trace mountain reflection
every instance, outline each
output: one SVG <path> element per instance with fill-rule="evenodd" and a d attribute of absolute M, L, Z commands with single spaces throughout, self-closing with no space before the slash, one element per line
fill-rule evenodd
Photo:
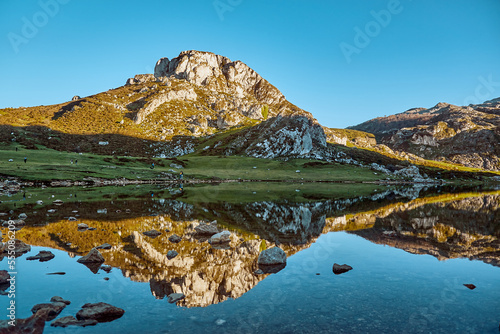
<path fill-rule="evenodd" d="M 499 240 L 500 230 L 500 192 L 450 194 L 416 198 L 414 190 L 388 190 L 374 195 L 345 198 L 322 199 L 297 202 L 285 199 L 235 203 L 225 202 L 190 202 L 183 198 L 166 198 L 126 203 L 126 208 L 133 208 L 126 219 L 117 201 L 112 203 L 114 212 L 120 215 L 120 219 L 111 219 L 112 211 L 108 209 L 106 214 L 96 218 L 96 207 L 102 214 L 105 203 L 81 204 L 75 211 L 75 203 L 62 204 L 57 210 L 62 215 L 47 224 L 30 222 L 28 213 L 27 225 L 17 232 L 17 237 L 28 244 L 65 250 L 71 256 L 84 255 L 92 248 L 105 243 L 112 244 L 111 250 L 101 250 L 107 264 L 122 272 L 124 276 L 138 282 L 149 282 L 152 295 L 161 300 L 173 292 L 187 296 L 176 304 L 188 307 L 203 307 L 241 296 L 269 275 L 255 273 L 260 250 L 278 245 L 290 256 L 310 246 L 322 234 L 337 231 L 348 231 L 374 242 L 399 248 L 415 254 L 430 254 L 441 260 L 460 257 L 479 260 L 498 266 L 500 262 Z M 196 234 L 195 227 L 202 223 L 217 220 L 218 228 L 231 231 L 231 240 L 227 249 L 212 246 Z M 36 217 L 48 216 L 51 206 L 36 209 Z M 162 234 L 155 238 L 145 236 L 142 232 L 155 229 Z M 96 230 L 79 231 L 77 227 L 81 222 Z M 168 240 L 175 233 L 183 238 L 178 244 Z M 176 251 L 179 255 L 169 260 L 166 255 L 168 251 Z M 80 214 L 77 221 L 68 221 L 68 214 Z"/>

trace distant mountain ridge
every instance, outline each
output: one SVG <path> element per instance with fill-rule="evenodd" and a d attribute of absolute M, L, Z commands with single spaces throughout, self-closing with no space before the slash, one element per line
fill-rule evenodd
<path fill-rule="evenodd" d="M 364 131 L 375 135 L 378 142 L 386 145 L 396 151 L 404 151 L 426 159 L 456 163 L 464 166 L 496 171 L 500 170 L 500 97 L 477 105 L 459 106 L 443 103 L 439 103 L 430 109 L 418 108 L 411 109 L 402 113 L 373 119 L 349 128 L 355 130 Z"/>

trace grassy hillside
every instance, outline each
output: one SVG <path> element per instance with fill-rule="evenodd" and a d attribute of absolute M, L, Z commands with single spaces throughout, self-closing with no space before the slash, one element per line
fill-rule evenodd
<path fill-rule="evenodd" d="M 184 156 L 177 159 L 160 159 L 133 157 L 126 157 L 57 151 L 40 146 L 35 149 L 27 149 L 16 143 L 0 143 L 0 173 L 6 176 L 15 176 L 27 180 L 83 180 L 89 177 L 112 179 L 119 179 L 124 178 L 129 180 L 146 179 L 164 179 L 177 178 L 180 171 L 184 173 L 186 179 L 203 179 L 222 180 L 226 179 L 261 180 L 284 180 L 307 181 L 321 180 L 326 181 L 375 181 L 381 179 L 385 179 L 385 175 L 381 175 L 367 168 L 336 164 L 329 164 L 307 159 L 296 159 L 288 161 L 280 161 L 237 156 L 202 156 L 195 154 Z M 71 159 L 78 160 L 78 164 L 71 164 Z M 151 163 L 155 163 L 155 168 L 151 169 Z M 184 164 L 184 168 L 176 167 Z M 27 163 L 23 161 L 27 156 Z"/>

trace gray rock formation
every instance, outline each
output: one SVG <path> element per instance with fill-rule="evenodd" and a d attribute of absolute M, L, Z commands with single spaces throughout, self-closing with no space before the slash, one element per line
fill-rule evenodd
<path fill-rule="evenodd" d="M 231 232 L 227 231 L 223 231 L 211 236 L 211 238 L 207 241 L 211 244 L 215 244 L 226 243 L 230 242 L 230 240 Z"/>
<path fill-rule="evenodd" d="M 41 262 L 45 262 L 50 260 L 54 258 L 55 256 L 52 252 L 48 251 L 40 251 L 37 255 L 28 257 L 27 256 L 26 260 L 38 260 Z"/>
<path fill-rule="evenodd" d="M 83 305 L 82 309 L 77 312 L 76 317 L 79 320 L 86 320 L 90 319 L 95 320 L 99 322 L 109 322 L 117 319 L 121 317 L 126 312 L 122 309 L 114 306 L 103 302 L 97 303 L 88 303 Z"/>
<path fill-rule="evenodd" d="M 281 248 L 277 247 L 272 247 L 274 248 L 267 249 L 262 251 L 259 255 L 258 260 L 258 264 L 263 266 L 272 265 L 277 265 L 286 263 L 287 258 L 286 254 Z"/>
<path fill-rule="evenodd" d="M 98 250 L 95 248 L 93 248 L 87 255 L 83 256 L 77 260 L 77 262 L 82 263 L 100 263 L 105 262 L 105 260 Z"/>
<path fill-rule="evenodd" d="M 159 237 L 157 236 L 161 235 L 161 232 L 160 232 L 156 230 L 149 230 L 151 231 L 147 231 L 143 232 L 144 235 L 154 238 Z"/>
<path fill-rule="evenodd" d="M 353 129 L 369 132 L 377 135 L 377 140 L 395 151 L 396 155 L 404 156 L 399 152 L 406 152 L 422 158 L 440 161 L 445 161 L 460 164 L 465 166 L 489 170 L 500 170 L 500 113 L 500 99 L 495 99 L 477 105 L 457 106 L 445 103 L 439 103 L 430 109 L 420 108 L 415 108 L 399 114 L 373 119 L 353 127 Z"/>
<path fill-rule="evenodd" d="M 51 303 L 46 303 L 38 304 L 32 307 L 31 312 L 34 314 L 41 310 L 45 310 L 47 316 L 46 321 L 48 321 L 52 320 L 59 315 L 62 311 L 67 305 L 65 303 L 59 302 L 53 302 Z"/>

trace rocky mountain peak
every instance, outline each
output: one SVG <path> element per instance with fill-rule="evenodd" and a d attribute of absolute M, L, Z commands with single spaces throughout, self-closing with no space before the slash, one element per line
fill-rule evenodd
<path fill-rule="evenodd" d="M 209 52 L 190 50 L 181 52 L 177 57 L 170 60 L 167 58 L 161 58 L 156 64 L 154 72 L 154 76 L 159 79 L 168 78 L 184 79 L 196 85 L 205 87 L 214 91 L 232 94 L 239 98 L 244 98 L 250 94 L 262 103 L 271 105 L 282 102 L 286 99 L 281 92 L 264 79 L 256 72 L 241 61 L 231 61 L 229 58 Z"/>

